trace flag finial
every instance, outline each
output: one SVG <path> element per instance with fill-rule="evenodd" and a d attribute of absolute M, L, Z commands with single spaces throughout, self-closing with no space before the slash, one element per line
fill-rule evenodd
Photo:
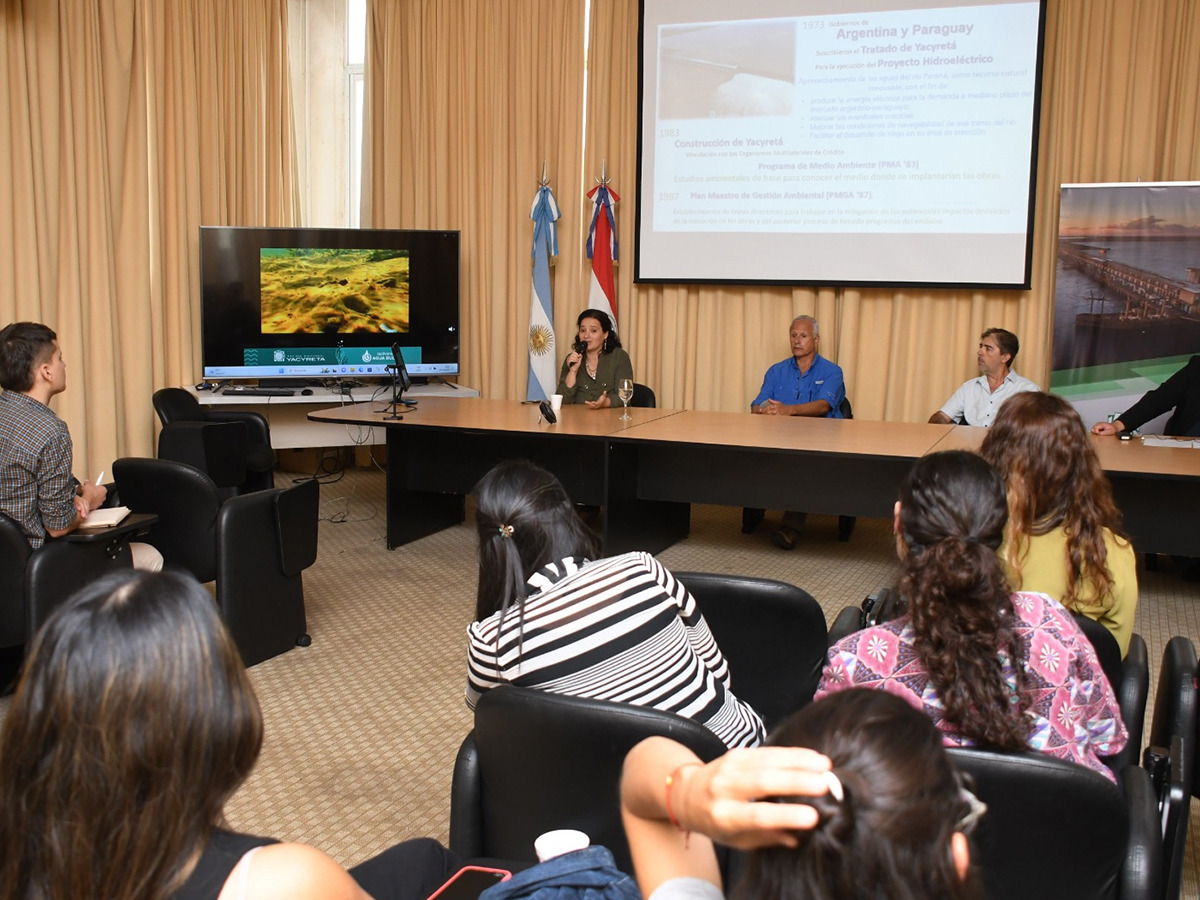
<path fill-rule="evenodd" d="M 605 157 L 602 161 L 601 176 L 595 180 L 598 185 L 609 185 L 610 179 L 607 173 L 607 162 Z"/>
<path fill-rule="evenodd" d="M 544 157 L 543 162 L 541 175 L 538 182 L 539 186 L 546 187 L 549 185 L 549 181 L 547 167 L 547 161 Z"/>

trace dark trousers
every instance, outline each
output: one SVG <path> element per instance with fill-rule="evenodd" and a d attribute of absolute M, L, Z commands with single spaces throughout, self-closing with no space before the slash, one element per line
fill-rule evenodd
<path fill-rule="evenodd" d="M 361 888 L 377 900 L 425 900 L 455 872 L 461 867 L 457 855 L 445 848 L 438 842 L 429 838 L 421 838 L 402 842 L 348 870 Z"/>

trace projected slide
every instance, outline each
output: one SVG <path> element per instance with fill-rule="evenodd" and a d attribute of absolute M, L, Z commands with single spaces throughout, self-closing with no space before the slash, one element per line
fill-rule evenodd
<path fill-rule="evenodd" d="M 904 283 L 1018 286 L 1027 281 L 1042 6 L 1037 2 L 912 5 L 761 0 L 743 2 L 646 0 L 644 10 L 636 278 L 643 281 L 765 281 L 880 284 Z"/>
<path fill-rule="evenodd" d="M 368 332 L 402 333 L 409 331 L 409 251 L 387 249 L 261 248 L 260 278 L 261 332 L 265 334 Z"/>

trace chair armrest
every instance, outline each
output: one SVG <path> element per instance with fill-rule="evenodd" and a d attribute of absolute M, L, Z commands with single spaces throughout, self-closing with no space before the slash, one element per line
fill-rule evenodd
<path fill-rule="evenodd" d="M 844 608 L 836 617 L 828 632 L 828 645 L 831 647 L 840 640 L 857 631 L 861 630 L 864 626 L 864 616 L 862 608 L 850 606 Z"/>
<path fill-rule="evenodd" d="M 482 789 L 478 755 L 473 731 L 464 738 L 456 757 L 452 779 L 449 833 L 449 847 L 462 858 L 483 857 Z"/>
<path fill-rule="evenodd" d="M 1113 759 L 1120 759 L 1119 765 L 1137 765 L 1141 754 L 1145 713 L 1148 695 L 1149 679 L 1148 652 L 1146 642 L 1140 634 L 1132 634 L 1127 653 L 1122 663 L 1123 677 L 1117 692 L 1117 698 L 1123 721 L 1129 734 L 1129 739 L 1125 749 Z"/>
<path fill-rule="evenodd" d="M 1157 804 L 1157 798 L 1148 773 L 1141 766 L 1127 766 L 1117 775 L 1130 812 L 1128 851 L 1121 873 L 1119 897 L 1123 900 L 1138 900 L 1161 897 L 1163 839 Z"/>
<path fill-rule="evenodd" d="M 207 413 L 208 421 L 213 422 L 240 422 L 245 425 L 247 432 L 247 440 L 249 445 L 270 445 L 270 435 L 269 424 L 264 416 L 260 413 L 247 410 L 214 409 Z"/>

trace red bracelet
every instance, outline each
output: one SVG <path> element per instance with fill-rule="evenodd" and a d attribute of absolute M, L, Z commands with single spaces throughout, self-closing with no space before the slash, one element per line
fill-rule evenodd
<path fill-rule="evenodd" d="M 667 777 L 665 781 L 665 808 L 669 822 L 679 831 L 685 834 L 685 849 L 687 849 L 691 831 L 681 826 L 672 809 L 671 798 L 672 789 L 677 780 L 679 773 L 685 768 L 691 766 L 704 766 L 703 762 L 693 760 L 680 764 Z"/>

